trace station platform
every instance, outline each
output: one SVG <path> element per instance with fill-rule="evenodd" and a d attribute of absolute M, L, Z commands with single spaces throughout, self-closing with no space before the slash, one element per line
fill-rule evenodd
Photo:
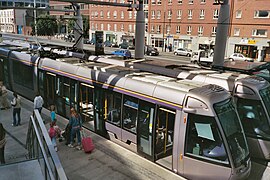
<path fill-rule="evenodd" d="M 115 180 L 129 179 L 148 180 L 152 179 L 159 180 L 180 180 L 185 179 L 178 175 L 130 151 L 90 131 L 85 130 L 86 134 L 92 137 L 94 143 L 96 148 L 91 154 L 87 154 L 80 150 L 66 146 L 65 141 L 57 143 L 59 151 L 57 153 L 66 174 L 69 180 L 77 179 L 84 180 L 90 179 Z M 35 180 L 44 179 L 39 172 L 41 170 L 34 164 L 37 162 L 27 161 L 27 150 L 25 149 L 29 120 L 33 110 L 33 103 L 22 97 L 21 124 L 23 125 L 14 127 L 12 125 L 12 109 L 4 110 L 0 110 L 0 120 L 7 132 L 6 136 L 7 140 L 5 151 L 6 165 L 0 165 L 0 180 L 31 179 Z M 69 121 L 62 117 L 57 115 L 57 123 L 59 127 L 63 129 Z M 49 111 L 43 108 L 42 113 L 42 117 L 45 121 L 47 129 L 49 128 Z M 33 176 L 26 176 L 29 172 L 33 173 Z M 9 91 L 9 100 L 11 100 L 11 94 Z M 33 165 L 37 168 L 32 168 Z"/>

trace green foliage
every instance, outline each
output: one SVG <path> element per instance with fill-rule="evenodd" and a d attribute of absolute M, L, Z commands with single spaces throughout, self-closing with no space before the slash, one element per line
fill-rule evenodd
<path fill-rule="evenodd" d="M 75 20 L 73 19 L 69 19 L 67 23 L 68 29 L 68 33 L 73 33 L 75 22 Z"/>
<path fill-rule="evenodd" d="M 54 35 L 57 31 L 57 22 L 55 17 L 50 15 L 45 14 L 41 14 L 43 15 L 38 16 L 37 21 L 37 34 L 40 35 Z M 32 27 L 33 32 L 35 31 L 34 28 L 33 24 Z"/>

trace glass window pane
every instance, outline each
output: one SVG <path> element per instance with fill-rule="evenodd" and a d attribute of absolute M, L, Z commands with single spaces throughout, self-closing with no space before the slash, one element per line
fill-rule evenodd
<path fill-rule="evenodd" d="M 136 129 L 137 124 L 137 120 L 138 106 L 138 99 L 136 98 L 126 96 L 124 97 L 123 108 L 123 128 L 127 130 L 131 131 L 135 133 L 137 132 L 137 127 Z"/>
<path fill-rule="evenodd" d="M 122 98 L 121 94 L 117 93 L 111 93 L 111 92 L 107 94 L 108 107 L 107 105 L 108 110 L 107 121 L 118 126 L 120 126 L 121 114 L 121 104 Z"/>
<path fill-rule="evenodd" d="M 189 155 L 210 159 L 227 164 L 229 164 L 227 155 L 222 138 L 221 137 L 218 127 L 214 118 L 213 117 L 201 116 L 202 115 L 189 114 L 188 117 L 188 126 L 186 137 L 186 141 L 185 152 Z"/>

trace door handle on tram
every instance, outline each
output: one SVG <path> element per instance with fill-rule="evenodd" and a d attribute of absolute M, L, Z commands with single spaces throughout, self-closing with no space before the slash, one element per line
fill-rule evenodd
<path fill-rule="evenodd" d="M 196 109 L 185 107 L 184 106 L 183 111 L 186 113 L 196 113 Z"/>

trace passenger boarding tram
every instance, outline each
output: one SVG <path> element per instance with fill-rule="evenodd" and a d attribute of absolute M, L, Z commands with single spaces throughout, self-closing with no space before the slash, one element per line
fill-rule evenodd
<path fill-rule="evenodd" d="M 68 118 L 71 105 L 80 111 L 83 117 L 85 127 L 120 144 L 124 144 L 142 156 L 189 179 L 243 179 L 249 176 L 250 170 L 250 163 L 249 152 L 243 130 L 233 103 L 232 96 L 224 89 L 215 85 L 207 85 L 187 80 L 179 80 L 155 74 L 141 72 L 123 67 L 110 66 L 106 64 L 90 62 L 83 63 L 77 59 L 64 59 L 54 60 L 46 58 L 28 59 L 29 64 L 17 54 L 11 58 L 6 58 L 1 54 L 1 59 L 8 62 L 3 65 L 8 67 L 12 75 L 24 68 L 28 69 L 26 77 L 37 76 L 30 82 L 34 82 L 30 89 L 27 84 L 25 88 L 19 88 L 22 84 L 4 75 L 4 81 L 20 94 L 24 94 L 27 87 L 31 91 L 39 91 L 44 98 L 48 107 L 52 103 L 56 104 L 57 112 Z M 10 65 L 12 62 L 20 63 L 20 67 Z M 24 80 L 24 74 L 18 77 Z"/>
<path fill-rule="evenodd" d="M 180 79 L 187 79 L 198 82 L 204 83 L 215 84 L 225 88 L 226 90 L 230 91 L 232 95 L 237 106 L 237 109 L 247 137 L 248 143 L 250 148 L 251 156 L 268 160 L 270 160 L 270 86 L 269 82 L 264 79 L 260 77 L 243 74 L 235 72 L 222 72 L 211 70 L 205 69 L 201 69 L 197 67 L 183 67 L 175 65 L 166 65 L 150 61 L 151 62 L 147 62 L 136 63 L 132 64 L 133 68 L 165 75 L 170 77 L 174 77 Z"/>

